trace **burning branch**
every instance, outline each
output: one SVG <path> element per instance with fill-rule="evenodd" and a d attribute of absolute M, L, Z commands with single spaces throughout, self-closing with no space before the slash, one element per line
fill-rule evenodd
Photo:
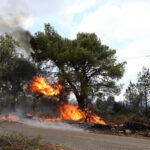
<path fill-rule="evenodd" d="M 32 90 L 32 92 L 41 94 L 49 96 L 54 96 L 59 95 L 61 91 L 63 88 L 64 87 L 60 84 L 56 83 L 55 82 L 51 84 L 47 83 L 46 79 L 44 77 L 40 76 L 37 76 L 33 78 L 33 79 L 27 87 L 28 88 Z"/>

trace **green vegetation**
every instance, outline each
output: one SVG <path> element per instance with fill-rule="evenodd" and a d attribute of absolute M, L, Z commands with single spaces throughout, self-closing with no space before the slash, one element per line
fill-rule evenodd
<path fill-rule="evenodd" d="M 106 45 L 103 45 L 95 33 L 78 33 L 76 39 L 72 40 L 61 37 L 50 24 L 45 24 L 45 32 L 38 32 L 31 38 L 31 45 L 33 50 L 31 53 L 32 59 L 28 60 L 23 57 L 18 55 L 17 51 L 21 49 L 18 43 L 10 34 L 0 35 L 0 112 L 5 109 L 13 111 L 16 111 L 16 106 L 21 105 L 25 110 L 30 108 L 30 112 L 34 112 L 34 108 L 38 106 L 44 110 L 47 110 L 51 113 L 56 108 L 49 110 L 50 102 L 45 100 L 43 104 L 45 103 L 44 108 L 42 108 L 40 101 L 37 101 L 37 97 L 33 96 L 28 97 L 28 93 L 23 90 L 24 85 L 27 85 L 34 75 L 41 73 L 47 76 L 57 78 L 58 82 L 65 86 L 65 94 L 60 96 L 65 101 L 67 101 L 67 96 L 72 92 L 75 96 L 78 103 L 81 109 L 89 108 L 101 115 L 107 120 L 113 121 L 118 120 L 123 122 L 132 120 L 135 121 L 145 122 L 150 124 L 150 107 L 149 103 L 150 97 L 150 73 L 149 69 L 145 68 L 139 73 L 137 83 L 130 83 L 125 93 L 125 101 L 115 102 L 115 95 L 121 91 L 121 85 L 117 84 L 118 80 L 123 76 L 125 67 L 125 62 L 118 63 L 115 54 L 116 54 L 116 50 L 110 48 Z M 50 105 L 51 105 L 56 106 L 56 102 Z M 28 99 L 30 102 L 26 103 Z"/>
<path fill-rule="evenodd" d="M 134 83 L 130 82 L 129 85 L 126 90 L 124 96 L 125 96 L 125 100 L 123 101 L 116 102 L 113 96 L 110 96 L 106 99 L 102 94 L 98 96 L 96 103 L 96 104 L 94 107 L 109 123 L 118 123 L 133 122 L 137 122 L 150 125 L 150 107 L 149 103 L 150 97 L 150 70 L 144 67 L 143 68 L 141 72 L 139 72 L 138 77 L 137 83 Z"/>
<path fill-rule="evenodd" d="M 20 49 L 19 44 L 18 42 L 14 40 L 14 39 L 11 35 L 7 34 L 0 36 L 0 86 L 0 111 L 5 108 L 8 107 L 12 110 L 15 111 L 15 107 L 16 103 L 18 103 L 22 96 L 24 97 L 23 85 L 27 82 L 36 74 L 37 70 L 34 63 L 24 58 L 19 56 L 16 51 Z"/>
<path fill-rule="evenodd" d="M 62 38 L 54 29 L 50 24 L 45 24 L 45 32 L 37 32 L 31 40 L 31 44 L 34 51 L 32 54 L 34 60 L 38 62 L 46 61 L 50 61 L 57 70 L 55 74 L 58 78 L 59 82 L 65 85 L 69 90 L 73 92 L 76 97 L 77 101 L 79 105 L 82 109 L 86 108 L 88 103 L 88 99 L 92 100 L 95 96 L 95 93 L 100 91 L 104 93 L 114 94 L 119 92 L 120 88 L 116 83 L 123 75 L 125 62 L 118 63 L 115 56 L 116 50 L 110 49 L 109 46 L 103 45 L 100 40 L 95 33 L 78 33 L 76 40 L 71 40 Z"/>
<path fill-rule="evenodd" d="M 131 81 L 129 85 L 129 86 L 126 91 L 125 95 L 126 99 L 131 105 L 132 109 L 135 109 L 135 111 L 144 111 L 142 110 L 146 111 L 150 111 L 150 110 L 148 110 L 148 106 L 150 98 L 150 70 L 144 67 L 143 68 L 142 72 L 139 72 L 138 77 L 138 82 L 135 84 L 134 85 Z"/>

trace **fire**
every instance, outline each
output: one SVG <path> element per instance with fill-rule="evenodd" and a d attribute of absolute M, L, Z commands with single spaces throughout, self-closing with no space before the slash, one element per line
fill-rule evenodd
<path fill-rule="evenodd" d="M 73 105 L 65 104 L 67 105 L 59 106 L 60 114 L 60 118 L 63 120 L 67 120 L 78 121 L 83 122 L 85 121 L 91 123 L 96 123 L 106 125 L 106 124 L 101 118 L 91 111 L 90 110 L 86 110 L 86 112 L 84 112 L 80 109 L 78 105 L 74 106 Z"/>
<path fill-rule="evenodd" d="M 36 116 L 31 115 L 33 114 L 27 113 L 24 117 L 43 122 L 61 121 L 74 121 L 81 122 L 96 123 L 106 125 L 106 123 L 97 115 L 91 111 L 87 109 L 85 112 L 80 109 L 78 105 L 74 106 L 69 104 L 63 104 L 63 103 L 58 106 L 60 112 L 60 116 L 56 118 L 52 118 L 46 117 L 48 118 L 43 118 Z M 30 83 L 28 87 L 26 87 L 32 90 L 32 91 L 36 93 L 40 93 L 44 95 L 53 96 L 59 95 L 61 91 L 64 87 L 61 85 L 53 82 L 53 84 L 49 84 L 44 77 L 40 76 L 36 76 Z M 1 115 L 1 119 L 5 120 L 14 121 L 16 120 L 15 117 L 10 114 L 8 114 L 8 116 Z"/>
<path fill-rule="evenodd" d="M 96 123 L 106 125 L 106 123 L 98 116 L 94 113 L 92 111 L 88 110 L 85 112 L 84 112 L 80 109 L 78 105 L 75 106 L 67 104 L 63 104 L 65 105 L 60 105 L 59 108 L 60 112 L 60 116 L 56 118 L 44 118 L 33 116 L 31 115 L 33 114 L 27 113 L 26 116 L 27 118 L 31 118 L 35 120 L 37 120 L 42 122 L 46 122 L 63 121 L 74 121 L 83 122 L 85 121 L 89 123 Z"/>
<path fill-rule="evenodd" d="M 44 95 L 54 96 L 59 95 L 61 91 L 63 88 L 64 87 L 60 84 L 54 83 L 51 85 L 48 83 L 47 82 L 45 78 L 41 76 L 36 76 L 36 77 L 32 79 L 34 80 L 32 80 L 27 88 L 31 89 L 32 91 L 36 93 L 40 93 Z"/>
<path fill-rule="evenodd" d="M 37 117 L 32 117 L 32 119 L 37 120 L 43 122 L 52 122 L 61 121 L 61 118 L 47 118 L 49 117 L 45 118 Z"/>
<path fill-rule="evenodd" d="M 32 117 L 32 114 L 28 113 L 26 113 L 27 118 L 28 117 Z"/>
<path fill-rule="evenodd" d="M 60 116 L 56 118 L 48 118 L 50 117 L 43 118 L 36 116 L 31 115 L 33 114 L 27 113 L 26 114 L 24 117 L 29 118 L 35 120 L 37 120 L 41 122 L 46 122 L 63 121 L 72 121 L 83 122 L 94 123 L 106 125 L 106 124 L 101 118 L 91 111 L 90 110 L 86 110 L 86 112 L 84 112 L 80 109 L 78 105 L 75 106 L 67 104 L 63 104 L 65 105 L 60 105 L 59 108 L 60 112 Z M 9 113 L 6 117 L 3 115 L 2 114 L 0 118 L 4 120 L 12 121 L 16 121 L 16 117 L 12 115 Z"/>
<path fill-rule="evenodd" d="M 87 110 L 86 114 L 87 118 L 87 122 L 96 123 L 106 125 L 106 124 L 101 118 L 91 111 L 89 110 Z"/>
<path fill-rule="evenodd" d="M 5 116 L 2 114 L 0 118 L 0 119 L 4 120 L 11 121 L 15 122 L 17 120 L 15 116 L 10 114 L 10 113 L 6 116 Z"/>
<path fill-rule="evenodd" d="M 60 114 L 61 119 L 67 120 L 71 120 L 76 121 L 83 120 L 84 117 L 85 119 L 85 114 L 86 113 L 82 112 L 81 108 L 80 110 L 78 105 L 75 106 L 71 105 L 67 104 L 69 105 L 65 104 L 67 105 L 59 106 Z"/>

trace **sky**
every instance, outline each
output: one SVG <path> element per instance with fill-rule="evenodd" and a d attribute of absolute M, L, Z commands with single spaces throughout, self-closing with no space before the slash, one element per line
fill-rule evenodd
<path fill-rule="evenodd" d="M 136 82 L 137 80 L 137 74 L 141 71 L 143 66 L 150 68 L 150 49 L 150 0 L 81 0 L 42 0 L 1 0 L 2 2 L 0 8 L 0 16 L 5 16 L 5 23 L 10 24 L 8 23 L 13 22 L 13 26 L 20 26 L 25 29 L 30 31 L 33 34 L 38 31 L 43 31 L 44 27 L 44 23 L 50 23 L 60 35 L 67 38 L 74 39 L 79 31 L 80 32 L 96 33 L 101 40 L 103 44 L 110 46 L 111 49 L 116 49 L 117 53 L 116 55 L 119 62 L 123 61 L 127 61 L 125 73 L 123 77 L 119 82 L 124 84 L 124 88 L 120 96 L 116 97 L 117 101 L 123 99 L 124 90 L 128 85 L 129 81 Z M 14 17 L 16 20 L 16 15 L 22 20 L 18 22 L 14 22 Z"/>

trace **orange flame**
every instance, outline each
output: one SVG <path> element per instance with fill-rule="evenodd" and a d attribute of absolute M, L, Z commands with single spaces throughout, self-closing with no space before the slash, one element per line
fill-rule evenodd
<path fill-rule="evenodd" d="M 66 120 L 71 120 L 76 121 L 83 120 L 84 117 L 85 119 L 85 113 L 80 110 L 78 105 L 74 106 L 73 105 L 65 104 L 67 105 L 59 106 L 60 114 L 60 118 Z"/>
<path fill-rule="evenodd" d="M 32 114 L 28 113 L 26 113 L 27 118 L 28 117 L 32 117 Z"/>
<path fill-rule="evenodd" d="M 31 89 L 32 91 L 36 93 L 40 93 L 44 95 L 55 96 L 55 95 L 59 95 L 61 91 L 63 88 L 63 86 L 59 84 L 55 83 L 51 84 L 53 85 L 48 84 L 45 78 L 41 76 L 35 76 L 37 77 L 33 78 L 33 80 L 32 80 L 27 88 Z"/>
<path fill-rule="evenodd" d="M 35 120 L 38 120 L 42 122 L 62 121 L 64 120 L 69 121 L 75 121 L 84 122 L 84 121 L 88 122 L 101 124 L 106 125 L 106 124 L 101 118 L 91 111 L 90 110 L 86 110 L 85 112 L 80 109 L 78 105 L 75 106 L 67 104 L 63 104 L 59 105 L 60 116 L 56 118 L 43 118 L 35 116 L 32 116 L 32 114 L 28 113 L 24 116 L 30 118 L 31 118 Z M 45 78 L 41 76 L 36 76 L 30 83 L 28 87 L 26 87 L 32 90 L 32 91 L 36 93 L 40 93 L 44 95 L 48 95 L 53 96 L 59 95 L 61 91 L 64 87 L 62 85 L 55 83 L 51 84 L 53 85 L 48 84 Z M 6 120 L 12 121 L 16 120 L 15 117 L 10 114 L 6 117 L 3 115 L 1 115 L 1 119 Z"/>
<path fill-rule="evenodd" d="M 63 120 L 70 120 L 84 122 L 84 121 L 88 122 L 101 124 L 106 125 L 106 123 L 98 116 L 94 113 L 92 111 L 88 110 L 85 112 L 84 112 L 80 109 L 78 105 L 74 106 L 73 105 L 65 104 L 67 105 L 59 106 L 60 114 L 60 118 Z"/>
<path fill-rule="evenodd" d="M 89 110 L 87 110 L 86 114 L 87 118 L 87 122 L 96 123 L 106 125 L 106 123 L 97 115 L 91 111 Z"/>
<path fill-rule="evenodd" d="M 92 111 L 88 110 L 85 112 L 84 113 L 81 109 L 80 110 L 78 105 L 74 106 L 72 105 L 67 104 L 63 105 L 60 105 L 59 108 L 60 112 L 60 116 L 56 118 L 48 118 L 50 117 L 44 118 L 39 117 L 35 116 L 31 115 L 33 114 L 27 113 L 25 116 L 25 117 L 30 118 L 34 119 L 32 120 L 37 120 L 42 122 L 46 122 L 63 121 L 74 121 L 83 122 L 85 121 L 89 123 L 94 123 L 106 125 L 106 123 L 98 116 L 94 113 Z M 6 117 L 3 115 L 2 114 L 0 118 L 4 120 L 12 121 L 16 121 L 16 117 L 11 115 L 12 114 L 8 114 Z"/>
<path fill-rule="evenodd" d="M 10 114 L 10 112 L 6 117 L 2 114 L 0 118 L 0 119 L 4 120 L 11 121 L 15 122 L 17 120 L 15 116 Z"/>
<path fill-rule="evenodd" d="M 86 119 L 86 122 L 92 123 L 96 123 L 106 125 L 106 124 L 101 118 L 91 111 L 89 110 L 86 111 L 86 113 L 81 110 L 78 105 L 74 106 L 72 105 L 66 104 L 64 105 L 60 105 L 59 107 L 60 113 L 60 117 L 54 118 L 44 118 L 32 116 L 32 114 L 28 113 L 27 112 L 26 117 L 30 117 L 35 120 L 42 121 L 40 122 L 45 122 L 62 121 L 75 121 L 84 122 Z"/>

